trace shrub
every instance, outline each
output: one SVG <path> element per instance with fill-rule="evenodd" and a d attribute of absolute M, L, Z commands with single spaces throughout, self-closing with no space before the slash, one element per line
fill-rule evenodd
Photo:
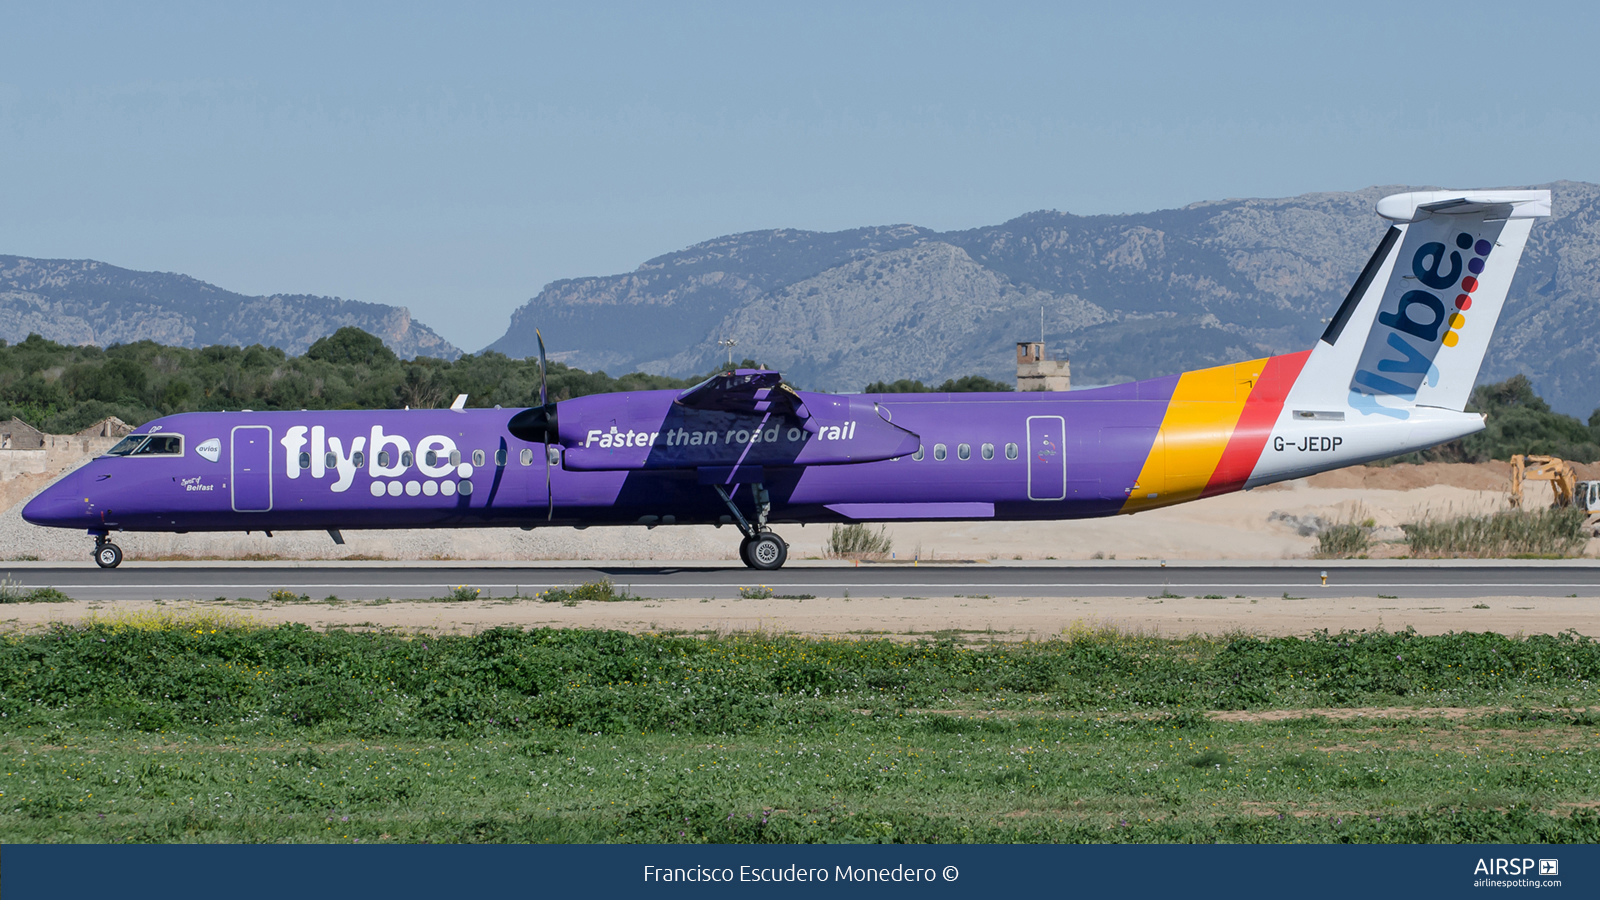
<path fill-rule="evenodd" d="M 25 589 L 15 582 L 5 579 L 0 579 L 0 604 L 19 603 L 50 603 L 71 602 L 72 598 L 56 588 L 48 587 Z"/>
<path fill-rule="evenodd" d="M 535 597 L 544 602 L 558 602 L 571 606 L 581 602 L 617 602 L 644 599 L 629 593 L 624 589 L 619 591 L 607 577 L 599 580 L 572 587 L 556 587 L 539 594 Z"/>
<path fill-rule="evenodd" d="M 859 523 L 844 525 L 834 525 L 826 549 L 825 555 L 831 558 L 880 558 L 889 554 L 892 549 L 892 539 L 887 533 L 887 526 L 881 526 L 877 532 L 873 532 L 868 525 Z"/>
<path fill-rule="evenodd" d="M 1517 556 L 1545 556 L 1566 557 L 1580 554 L 1588 538 L 1583 527 L 1587 513 L 1578 508 L 1550 508 L 1539 510 L 1508 510 L 1480 516 L 1459 516 L 1447 519 L 1428 518 L 1418 523 L 1402 525 L 1413 557 L 1450 557 L 1499 558 Z"/>
<path fill-rule="evenodd" d="M 253 617 L 244 614 L 220 611 L 208 611 L 188 613 L 152 609 L 114 611 L 109 613 L 91 612 L 81 620 L 81 629 L 100 630 L 118 634 L 140 632 L 201 634 L 222 631 L 249 631 L 263 627 Z"/>
<path fill-rule="evenodd" d="M 1315 555 L 1320 558 L 1346 558 L 1366 553 L 1369 548 L 1369 534 L 1366 528 L 1352 523 L 1331 525 L 1318 535 L 1319 545 Z"/>

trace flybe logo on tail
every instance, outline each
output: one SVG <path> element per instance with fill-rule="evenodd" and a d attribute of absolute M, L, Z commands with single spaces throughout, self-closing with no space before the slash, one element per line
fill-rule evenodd
<path fill-rule="evenodd" d="M 1429 240 L 1418 245 L 1410 258 L 1410 275 L 1395 279 L 1389 290 L 1399 298 L 1386 297 L 1350 384 L 1351 405 L 1365 413 L 1407 419 L 1408 411 L 1379 403 L 1378 397 L 1390 396 L 1413 402 L 1422 384 L 1437 385 L 1440 373 L 1435 360 L 1444 349 L 1458 345 L 1487 259 L 1494 247 L 1493 241 L 1464 231 L 1453 236 L 1453 248 L 1441 241 Z"/>

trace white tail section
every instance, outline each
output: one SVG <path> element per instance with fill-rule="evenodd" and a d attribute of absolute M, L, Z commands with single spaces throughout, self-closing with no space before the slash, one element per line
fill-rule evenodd
<path fill-rule="evenodd" d="M 1290 395 L 1297 404 L 1352 408 L 1358 419 L 1371 415 L 1406 420 L 1417 406 L 1461 411 L 1468 399 L 1535 218 L 1550 215 L 1549 191 L 1436 191 L 1393 195 L 1378 202 L 1377 212 L 1394 222 L 1317 345 Z"/>

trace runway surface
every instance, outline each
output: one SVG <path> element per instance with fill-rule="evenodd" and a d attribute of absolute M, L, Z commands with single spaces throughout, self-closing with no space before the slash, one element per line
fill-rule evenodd
<path fill-rule="evenodd" d="M 1600 567 L 1590 563 L 1506 563 L 1417 561 L 1406 565 L 1314 562 L 1253 565 L 923 565 L 805 566 L 764 573 L 730 565 L 578 565 L 361 563 L 357 564 L 130 564 L 113 571 L 85 566 L 0 565 L 12 584 L 26 588 L 53 586 L 80 600 L 211 600 L 221 598 L 263 600 L 279 589 L 320 599 L 330 594 L 346 600 L 419 599 L 444 596 L 461 585 L 482 589 L 484 597 L 503 598 L 609 578 L 617 587 L 639 596 L 665 599 L 737 597 L 742 587 L 767 586 L 776 595 L 831 597 L 1035 597 L 1040 598 L 1202 596 L 1282 597 L 1351 596 L 1415 599 L 1513 596 L 1600 599 Z"/>

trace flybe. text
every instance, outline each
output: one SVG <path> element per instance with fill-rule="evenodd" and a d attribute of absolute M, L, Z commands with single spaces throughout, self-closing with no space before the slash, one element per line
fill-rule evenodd
<path fill-rule="evenodd" d="M 427 435 L 413 447 L 407 437 L 385 434 L 381 425 L 372 426 L 369 434 L 347 439 L 327 434 L 323 425 L 309 427 L 297 426 L 289 428 L 279 443 L 285 448 L 287 477 L 295 480 L 308 470 L 311 478 L 321 479 L 331 471 L 337 478 L 330 488 L 334 492 L 343 492 L 350 487 L 357 472 L 365 467 L 373 478 L 393 478 L 403 474 L 414 465 L 422 475 L 432 478 L 443 478 L 453 474 L 463 478 L 471 477 L 472 464 L 462 461 L 458 446 L 452 438 L 442 435 Z"/>
<path fill-rule="evenodd" d="M 1458 346 L 1493 242 L 1464 231 L 1453 236 L 1454 249 L 1442 241 L 1426 241 L 1417 246 L 1410 261 L 1410 274 L 1401 277 L 1418 286 L 1404 291 L 1381 307 L 1351 383 L 1351 403 L 1365 414 L 1379 414 L 1404 419 L 1406 412 L 1379 404 L 1375 398 L 1383 396 L 1414 402 L 1423 385 L 1436 386 L 1441 374 L 1436 360 L 1445 349 Z"/>

